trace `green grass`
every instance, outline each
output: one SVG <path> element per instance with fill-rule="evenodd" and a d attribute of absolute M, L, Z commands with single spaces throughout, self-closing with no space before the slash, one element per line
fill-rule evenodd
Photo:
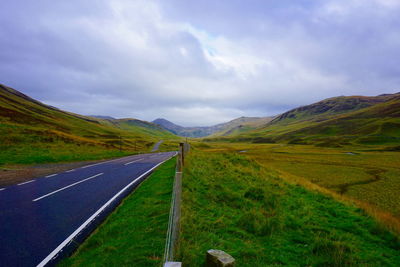
<path fill-rule="evenodd" d="M 400 158 L 397 152 L 373 151 L 367 151 L 362 147 L 332 148 L 323 148 L 310 146 L 292 145 L 263 145 L 255 146 L 247 145 L 248 155 L 259 163 L 267 168 L 280 172 L 283 177 L 286 176 L 296 176 L 343 195 L 359 200 L 377 207 L 382 210 L 390 213 L 400 219 L 400 199 L 397 194 L 400 190 Z M 352 150 L 355 154 L 347 154 Z"/>
<path fill-rule="evenodd" d="M 85 241 L 73 256 L 62 261 L 59 266 L 160 266 L 163 257 L 164 247 L 168 223 L 170 204 L 175 168 L 176 159 L 172 158 L 161 166 L 145 181 L 140 186 L 136 191 L 126 198 L 123 202 L 91 236 Z"/>
<path fill-rule="evenodd" d="M 187 162 L 183 179 L 182 230 L 180 244 L 180 257 L 185 266 L 202 266 L 207 249 L 222 249 L 236 258 L 238 266 L 391 266 L 397 266 L 400 261 L 400 242 L 396 237 L 358 208 L 346 205 L 316 191 L 309 191 L 298 185 L 292 185 L 285 182 L 275 173 L 267 170 L 255 161 L 235 152 L 222 152 L 223 148 L 208 149 L 205 153 L 193 147 Z"/>

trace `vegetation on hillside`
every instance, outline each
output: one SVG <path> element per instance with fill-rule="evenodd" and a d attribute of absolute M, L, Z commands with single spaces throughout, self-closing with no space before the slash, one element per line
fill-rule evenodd
<path fill-rule="evenodd" d="M 398 149 L 397 147 L 400 143 L 400 94 L 395 94 L 376 97 L 347 97 L 333 98 L 287 112 L 279 116 L 265 126 L 255 129 L 251 129 L 247 131 L 237 132 L 228 137 L 208 139 L 212 141 L 221 141 L 263 143 L 311 144 L 323 147 L 337 147 L 354 144 L 367 144 L 380 145 L 384 144 L 390 147 L 390 149 Z"/>
<path fill-rule="evenodd" d="M 21 164 L 78 160 L 99 159 L 130 154 L 141 151 L 149 151 L 153 144 L 161 139 L 170 140 L 176 138 L 173 134 L 151 123 L 133 119 L 111 120 L 88 117 L 63 111 L 39 102 L 11 88 L 0 85 L 0 134 L 1 138 L 0 147 L 1 152 L 0 159 L 0 164 L 15 163 Z"/>
<path fill-rule="evenodd" d="M 205 259 L 205 252 L 209 249 L 222 249 L 236 258 L 238 266 L 275 266 L 279 265 L 290 266 L 396 266 L 400 260 L 400 241 L 381 225 L 368 216 L 359 208 L 341 203 L 332 198 L 317 191 L 309 191 L 301 186 L 290 184 L 279 178 L 277 173 L 269 171 L 255 161 L 242 154 L 219 147 L 214 148 L 202 143 L 187 158 L 183 181 L 182 226 L 179 256 L 185 266 L 202 266 Z"/>

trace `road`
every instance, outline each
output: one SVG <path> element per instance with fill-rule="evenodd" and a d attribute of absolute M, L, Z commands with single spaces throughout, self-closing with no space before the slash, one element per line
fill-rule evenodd
<path fill-rule="evenodd" d="M 26 182 L 0 189 L 0 266 L 39 266 L 52 265 L 65 254 L 71 252 L 105 217 L 111 211 L 117 206 L 119 202 L 145 179 L 151 171 L 163 162 L 175 155 L 175 151 L 162 153 L 136 155 L 90 165 L 50 175 Z"/>
<path fill-rule="evenodd" d="M 159 147 L 163 141 L 164 140 L 161 140 L 155 144 L 152 150 L 152 152 L 154 152 L 158 151 Z"/>

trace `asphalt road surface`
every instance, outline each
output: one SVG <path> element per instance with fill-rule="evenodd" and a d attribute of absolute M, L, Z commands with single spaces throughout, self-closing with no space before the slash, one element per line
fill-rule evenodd
<path fill-rule="evenodd" d="M 163 141 L 164 140 L 161 140 L 155 144 L 152 150 L 152 152 L 156 152 L 159 148 L 159 147 Z"/>
<path fill-rule="evenodd" d="M 175 151 L 162 153 L 136 155 L 90 165 L 50 175 L 26 182 L 0 189 L 0 266 L 38 266 L 53 265 L 64 255 L 72 251 L 101 221 L 110 212 L 117 206 L 119 202 L 145 179 L 151 172 L 155 168 L 163 162 L 175 155 Z"/>

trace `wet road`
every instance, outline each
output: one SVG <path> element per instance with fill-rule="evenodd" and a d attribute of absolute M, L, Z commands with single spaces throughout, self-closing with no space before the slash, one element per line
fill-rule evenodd
<path fill-rule="evenodd" d="M 164 152 L 166 153 L 146 154 L 131 156 L 81 167 L 61 173 L 57 173 L 8 187 L 0 188 L 0 266 L 36 266 L 53 265 L 61 256 L 70 252 L 100 223 L 103 218 L 117 206 L 119 202 L 145 179 L 151 172 L 155 168 L 163 162 L 175 155 L 175 152 Z"/>

